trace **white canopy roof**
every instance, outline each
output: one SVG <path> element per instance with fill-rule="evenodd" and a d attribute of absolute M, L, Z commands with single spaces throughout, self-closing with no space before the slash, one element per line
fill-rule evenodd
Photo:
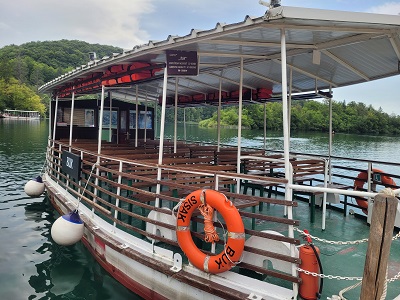
<path fill-rule="evenodd" d="M 193 30 L 186 36 L 170 36 L 164 41 L 153 41 L 136 47 L 129 51 L 93 61 L 57 78 L 41 87 L 39 91 L 56 93 L 63 89 L 74 86 L 77 81 L 106 71 L 112 65 L 128 65 L 134 62 L 145 62 L 163 65 L 166 61 L 166 50 L 197 51 L 199 59 L 199 75 L 194 77 L 179 77 L 178 87 L 179 95 L 198 95 L 218 92 L 221 79 L 222 91 L 230 92 L 239 90 L 240 68 L 240 59 L 244 58 L 243 88 L 254 90 L 261 88 L 272 90 L 274 96 L 278 96 L 282 93 L 281 82 L 281 29 L 286 31 L 287 62 L 288 74 L 292 74 L 292 83 L 293 93 L 302 93 L 350 85 L 400 74 L 400 16 L 288 7 L 283 6 L 268 10 L 263 17 L 246 17 L 242 22 L 227 25 L 218 23 L 212 30 Z M 141 83 L 139 89 L 141 95 L 145 94 L 151 99 L 157 99 L 162 93 L 162 80 L 163 68 L 157 70 L 154 77 Z M 169 78 L 167 96 L 175 97 L 175 78 Z M 135 89 L 125 89 L 114 92 L 135 95 Z M 135 86 L 135 82 L 111 87 L 126 86 Z"/>

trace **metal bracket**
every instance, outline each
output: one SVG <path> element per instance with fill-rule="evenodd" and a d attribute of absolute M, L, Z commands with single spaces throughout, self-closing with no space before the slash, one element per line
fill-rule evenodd
<path fill-rule="evenodd" d="M 247 297 L 247 299 L 254 300 L 261 300 L 264 298 L 261 296 L 253 293 L 249 293 L 251 294 Z"/>
<path fill-rule="evenodd" d="M 129 247 L 127 244 L 123 243 L 124 244 L 120 244 L 119 246 L 121 249 L 125 249 Z"/>
<path fill-rule="evenodd" d="M 175 272 L 179 272 L 182 268 L 182 257 L 179 253 L 175 253 L 173 257 L 174 263 L 173 267 L 170 268 L 171 271 Z"/>

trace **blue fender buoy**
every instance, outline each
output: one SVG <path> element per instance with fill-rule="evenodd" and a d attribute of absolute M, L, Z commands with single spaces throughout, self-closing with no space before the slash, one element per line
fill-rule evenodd
<path fill-rule="evenodd" d="M 84 223 L 80 217 L 77 210 L 75 210 L 69 214 L 61 216 L 54 222 L 51 228 L 51 235 L 54 241 L 58 244 L 63 246 L 67 246 L 72 245 L 76 243 L 83 237 L 84 229 Z"/>
<path fill-rule="evenodd" d="M 41 176 L 37 176 L 37 177 L 30 180 L 25 184 L 24 189 L 25 192 L 28 196 L 33 197 L 38 197 L 43 194 L 44 190 L 45 190 L 45 186 L 42 180 L 42 178 Z"/>

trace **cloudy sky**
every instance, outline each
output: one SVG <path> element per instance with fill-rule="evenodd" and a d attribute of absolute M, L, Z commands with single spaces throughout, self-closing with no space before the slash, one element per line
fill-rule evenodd
<path fill-rule="evenodd" d="M 35 41 L 70 39 L 82 40 L 91 43 L 96 43 L 117 46 L 128 49 L 136 45 L 145 43 L 151 40 L 164 40 L 170 35 L 184 35 L 189 33 L 192 28 L 199 29 L 209 29 L 214 27 L 217 22 L 230 23 L 242 21 L 246 15 L 255 16 L 262 16 L 266 8 L 258 3 L 258 0 L 100 0 L 0 0 L 0 47 L 11 44 L 19 45 L 26 42 Z M 398 92 L 395 88 L 400 82 L 400 76 L 391 79 L 369 83 L 361 86 L 341 88 L 334 91 L 334 98 L 340 101 L 344 100 L 348 101 L 364 102 L 372 105 L 376 108 L 382 107 L 385 112 L 400 114 L 400 97 Z M 282 0 L 282 5 L 365 12 L 400 14 L 400 1 L 372 0 Z M 383 98 L 394 97 L 393 101 L 382 102 Z"/>

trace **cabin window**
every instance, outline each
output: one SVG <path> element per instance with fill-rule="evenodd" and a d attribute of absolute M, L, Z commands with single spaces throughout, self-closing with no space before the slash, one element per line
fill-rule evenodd
<path fill-rule="evenodd" d="M 85 127 L 93 127 L 95 126 L 94 121 L 94 109 L 85 109 Z"/>
<path fill-rule="evenodd" d="M 118 112 L 114 110 L 111 111 L 111 112 L 108 110 L 104 110 L 103 113 L 103 121 L 102 126 L 103 124 L 103 129 L 106 129 L 111 127 L 112 129 L 116 129 L 118 124 Z"/>
<path fill-rule="evenodd" d="M 153 129 L 152 119 L 153 113 L 152 111 L 140 111 L 139 113 L 138 128 L 141 129 Z M 130 110 L 129 115 L 129 128 L 131 129 L 135 129 L 136 127 L 136 111 L 134 110 Z"/>
<path fill-rule="evenodd" d="M 94 114 L 94 110 L 76 109 L 74 110 L 73 119 L 73 125 L 83 127 L 94 127 L 94 115 L 92 114 L 87 113 L 87 111 L 92 111 Z M 71 108 L 59 108 L 57 112 L 57 125 L 60 126 L 69 126 L 71 122 Z M 88 125 L 89 119 L 91 119 L 90 124 L 91 125 Z"/>
<path fill-rule="evenodd" d="M 129 128 L 132 129 L 136 128 L 136 111 L 134 110 L 130 110 L 129 113 Z"/>

